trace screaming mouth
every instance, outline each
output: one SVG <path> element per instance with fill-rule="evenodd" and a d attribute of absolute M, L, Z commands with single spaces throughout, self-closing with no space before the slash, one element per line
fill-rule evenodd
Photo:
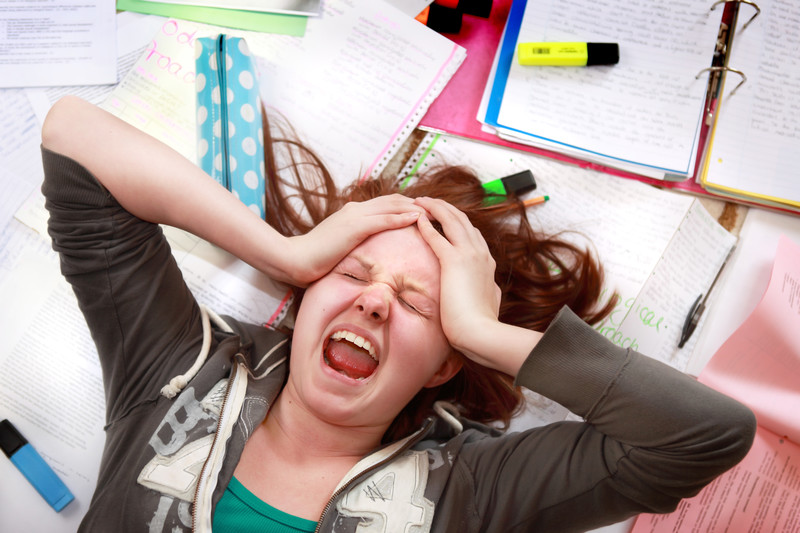
<path fill-rule="evenodd" d="M 340 330 L 333 333 L 326 344 L 324 351 L 324 358 L 326 365 L 349 378 L 360 381 L 372 375 L 377 368 L 378 362 L 375 349 L 369 341 L 355 333 L 344 330 Z"/>

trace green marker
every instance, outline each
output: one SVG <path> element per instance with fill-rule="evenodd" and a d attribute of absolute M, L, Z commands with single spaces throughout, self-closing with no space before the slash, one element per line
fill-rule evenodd
<path fill-rule="evenodd" d="M 485 206 L 490 206 L 505 201 L 508 194 L 513 193 L 519 196 L 536 188 L 536 183 L 533 175 L 529 169 L 521 172 L 482 184 L 486 194 L 483 202 Z"/>

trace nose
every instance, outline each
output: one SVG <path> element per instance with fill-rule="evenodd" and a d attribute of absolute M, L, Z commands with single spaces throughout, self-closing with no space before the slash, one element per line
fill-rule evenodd
<path fill-rule="evenodd" d="M 354 304 L 358 311 L 367 315 L 370 319 L 378 322 L 382 322 L 388 319 L 391 299 L 391 289 L 388 285 L 381 283 L 373 283 L 366 287 L 359 295 Z"/>

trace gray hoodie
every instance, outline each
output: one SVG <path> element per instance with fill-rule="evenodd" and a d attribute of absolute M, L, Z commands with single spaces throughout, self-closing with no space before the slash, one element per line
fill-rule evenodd
<path fill-rule="evenodd" d="M 584 419 L 580 422 L 562 422 L 518 433 L 504 434 L 453 415 L 445 405 L 414 434 L 370 453 L 343 479 L 320 518 L 318 531 L 335 532 L 569 532 L 596 528 L 642 512 L 668 512 L 739 461 L 750 448 L 755 429 L 754 415 L 741 404 L 650 358 L 612 344 L 566 308 L 561 311 L 527 359 L 517 377 L 518 384 L 553 399 Z M 287 378 L 290 339 L 278 331 L 225 318 L 199 306 L 185 284 L 160 228 L 128 214 L 86 169 L 72 160 L 43 148 L 45 202 L 50 214 L 49 231 L 65 277 L 72 285 L 97 346 L 103 371 L 107 405 L 106 443 L 95 494 L 81 526 L 81 531 L 210 531 L 215 507 L 233 474 L 247 438 L 264 419 Z"/>

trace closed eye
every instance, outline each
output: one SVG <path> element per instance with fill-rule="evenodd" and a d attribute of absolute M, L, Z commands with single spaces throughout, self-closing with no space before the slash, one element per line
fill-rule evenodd
<path fill-rule="evenodd" d="M 406 300 L 402 298 L 398 298 L 400 302 L 413 311 L 419 314 L 422 314 L 420 310 Z"/>
<path fill-rule="evenodd" d="M 361 282 L 365 281 L 364 279 L 356 275 L 349 272 L 342 272 L 342 275 L 346 277 L 357 281 L 361 281 Z"/>

